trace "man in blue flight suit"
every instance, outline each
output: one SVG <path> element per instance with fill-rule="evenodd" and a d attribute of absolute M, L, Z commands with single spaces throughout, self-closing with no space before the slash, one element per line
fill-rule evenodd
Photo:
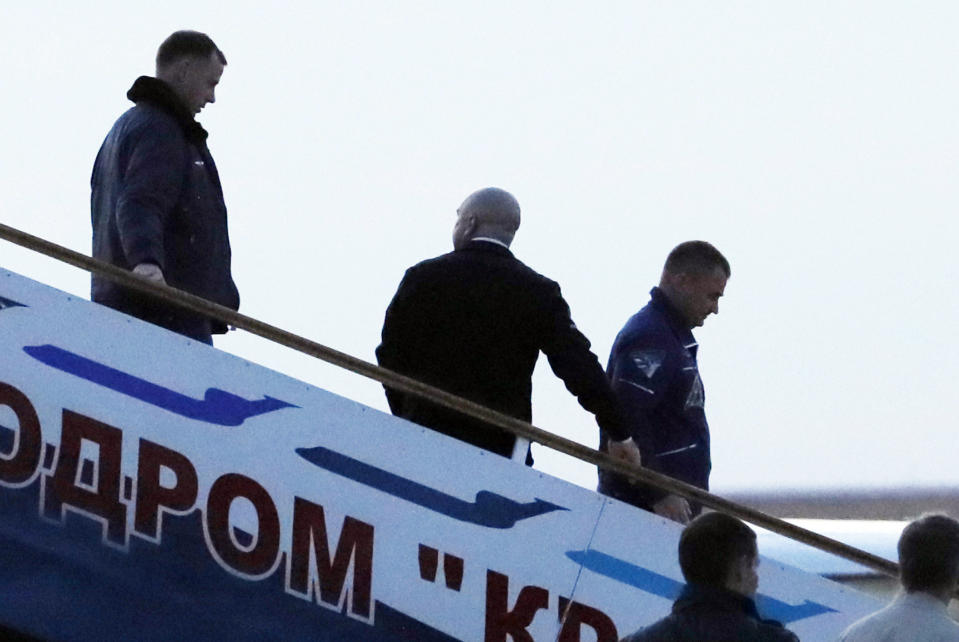
<path fill-rule="evenodd" d="M 628 321 L 615 340 L 607 367 L 607 373 L 627 415 L 627 424 L 648 468 L 706 490 L 711 466 L 709 432 L 704 410 L 704 391 L 697 364 L 697 343 L 690 329 L 703 325 L 709 314 L 718 314 L 718 304 L 731 273 L 728 261 L 715 247 L 705 241 L 688 241 L 674 248 L 667 258 L 659 286 L 652 289 L 650 302 Z M 599 491 L 678 522 L 685 523 L 698 511 L 683 498 L 646 486 L 629 484 L 623 477 L 600 470 Z"/>

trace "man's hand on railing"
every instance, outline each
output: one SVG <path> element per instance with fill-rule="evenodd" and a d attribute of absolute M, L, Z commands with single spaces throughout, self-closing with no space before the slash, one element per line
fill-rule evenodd
<path fill-rule="evenodd" d="M 133 273 L 150 281 L 166 285 L 166 283 L 161 269 L 158 265 L 151 263 L 141 263 L 134 267 L 132 271 Z"/>
<path fill-rule="evenodd" d="M 609 455 L 614 458 L 637 466 L 642 466 L 641 453 L 631 437 L 623 441 L 609 441 L 607 446 Z"/>
<path fill-rule="evenodd" d="M 691 515 L 691 511 L 687 500 L 679 496 L 670 494 L 653 504 L 653 510 L 656 514 L 671 520 L 682 524 L 686 524 L 690 521 Z"/>

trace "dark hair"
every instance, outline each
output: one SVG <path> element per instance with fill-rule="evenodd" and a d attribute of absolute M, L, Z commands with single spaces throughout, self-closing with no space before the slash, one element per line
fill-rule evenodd
<path fill-rule="evenodd" d="M 679 562 L 684 578 L 689 582 L 715 587 L 724 587 L 734 564 L 744 557 L 757 556 L 756 533 L 739 519 L 719 512 L 712 512 L 701 515 L 689 523 L 682 532 L 679 543 Z"/>
<path fill-rule="evenodd" d="M 209 58 L 215 51 L 221 64 L 226 65 L 226 58 L 209 36 L 200 32 L 189 30 L 182 30 L 175 32 L 165 39 L 159 48 L 156 57 L 156 66 L 160 68 L 165 67 L 183 57 Z"/>
<path fill-rule="evenodd" d="M 728 261 L 714 246 L 705 241 L 694 240 L 682 243 L 674 248 L 667 257 L 663 271 L 675 274 L 687 272 L 697 272 L 702 273 L 711 272 L 714 268 L 719 267 L 725 272 L 727 278 L 731 277 L 731 269 Z"/>
<path fill-rule="evenodd" d="M 954 588 L 959 568 L 959 522 L 945 515 L 939 514 L 924 515 L 906 526 L 898 542 L 898 550 L 900 561 L 900 576 L 902 584 L 907 592 L 924 591 L 935 591 Z"/>

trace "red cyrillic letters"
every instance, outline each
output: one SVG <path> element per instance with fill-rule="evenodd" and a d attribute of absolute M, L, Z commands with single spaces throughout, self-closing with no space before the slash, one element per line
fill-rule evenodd
<path fill-rule="evenodd" d="M 182 454 L 142 438 L 140 443 L 134 518 L 134 529 L 136 533 L 158 543 L 160 539 L 162 513 L 167 511 L 183 515 L 193 509 L 198 494 L 198 482 L 196 470 L 188 459 Z M 163 467 L 173 472 L 176 479 L 175 485 L 169 488 L 161 485 L 161 475 Z"/>
<path fill-rule="evenodd" d="M 268 575 L 274 568 L 279 556 L 280 532 L 278 512 L 267 490 L 253 479 L 236 473 L 229 473 L 218 478 L 210 488 L 207 504 L 205 526 L 213 552 L 224 565 L 253 580 Z M 241 497 L 251 501 L 257 515 L 258 526 L 253 546 L 242 548 L 231 533 L 230 508 L 234 500 Z"/>
<path fill-rule="evenodd" d="M 373 610 L 372 587 L 374 526 L 348 516 L 345 517 L 335 553 L 331 560 L 329 544 L 323 507 L 295 496 L 291 547 L 287 581 L 288 590 L 308 599 L 316 595 L 317 602 L 338 610 L 347 598 L 348 591 L 352 593 L 349 608 L 350 614 L 367 620 L 371 619 Z M 353 568 L 352 591 L 346 581 L 351 562 Z M 311 556 L 315 561 L 315 566 L 310 566 Z"/>
<path fill-rule="evenodd" d="M 49 460 L 41 465 L 44 445 L 39 416 L 28 398 L 14 387 L 0 381 L 0 406 L 11 407 L 18 423 L 10 452 L 0 452 L 0 486 L 17 487 L 28 485 L 41 470 L 40 513 L 46 518 L 61 524 L 68 509 L 102 523 L 104 542 L 125 549 L 128 540 L 127 503 L 131 503 L 133 532 L 155 543 L 161 542 L 164 513 L 186 515 L 195 509 L 200 490 L 197 470 L 185 455 L 147 439 L 139 439 L 135 493 L 122 496 L 122 430 L 64 408 L 60 441 L 52 467 Z M 374 616 L 373 580 L 374 526 L 346 514 L 338 538 L 331 542 L 323 506 L 294 495 L 286 567 L 286 592 L 371 623 Z M 281 528 L 277 506 L 267 490 L 258 481 L 238 473 L 226 473 L 217 478 L 210 487 L 205 506 L 203 526 L 209 551 L 224 568 L 251 581 L 271 576 L 281 559 Z M 550 610 L 550 591 L 540 586 L 523 586 L 510 608 L 509 576 L 487 569 L 484 642 L 534 642 L 529 630 L 539 610 Z M 581 642 L 583 631 L 600 642 L 615 642 L 618 638 L 615 623 L 602 611 L 564 597 L 558 597 L 559 642 Z M 237 499 L 247 500 L 255 512 L 255 532 L 250 536 L 231 525 L 231 509 Z M 439 551 L 421 544 L 418 561 L 421 578 L 433 583 L 439 567 Z M 444 569 L 447 587 L 459 592 L 463 577 L 463 559 L 444 553 Z"/>
<path fill-rule="evenodd" d="M 521 590 L 513 609 L 509 610 L 508 600 L 509 592 L 509 577 L 488 569 L 487 574 L 486 611 L 485 642 L 507 642 L 507 636 L 511 636 L 513 642 L 535 642 L 527 629 L 532 622 L 538 610 L 548 608 L 549 600 L 549 592 L 545 588 L 534 586 L 526 586 Z"/>
<path fill-rule="evenodd" d="M 0 382 L 0 404 L 11 408 L 16 416 L 19 424 L 13 448 L 10 453 L 0 454 L 0 484 L 11 487 L 20 487 L 30 484 L 39 466 L 43 444 L 41 428 L 37 413 L 27 397 L 17 389 L 5 383 Z"/>
<path fill-rule="evenodd" d="M 61 442 L 58 450 L 56 467 L 53 472 L 44 474 L 42 489 L 42 512 L 45 517 L 57 522 L 62 522 L 65 508 L 72 508 L 104 523 L 106 543 L 123 548 L 127 542 L 126 514 L 127 508 L 121 499 L 121 478 L 122 432 L 116 428 L 64 408 L 62 423 Z M 78 485 L 81 447 L 84 440 L 99 447 L 93 487 L 88 488 Z"/>
<path fill-rule="evenodd" d="M 571 602 L 568 598 L 560 597 L 558 611 L 562 626 L 556 642 L 580 642 L 581 624 L 591 627 L 596 633 L 597 642 L 616 642 L 619 638 L 615 624 L 604 612 L 575 601 Z"/>

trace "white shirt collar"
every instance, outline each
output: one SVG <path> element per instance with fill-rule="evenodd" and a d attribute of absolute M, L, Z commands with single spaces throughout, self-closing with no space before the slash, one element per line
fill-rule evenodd
<path fill-rule="evenodd" d="M 509 246 L 505 243 L 497 239 L 489 237 L 474 237 L 470 239 L 470 242 L 476 241 L 480 241 L 492 243 L 500 246 L 509 250 Z"/>

